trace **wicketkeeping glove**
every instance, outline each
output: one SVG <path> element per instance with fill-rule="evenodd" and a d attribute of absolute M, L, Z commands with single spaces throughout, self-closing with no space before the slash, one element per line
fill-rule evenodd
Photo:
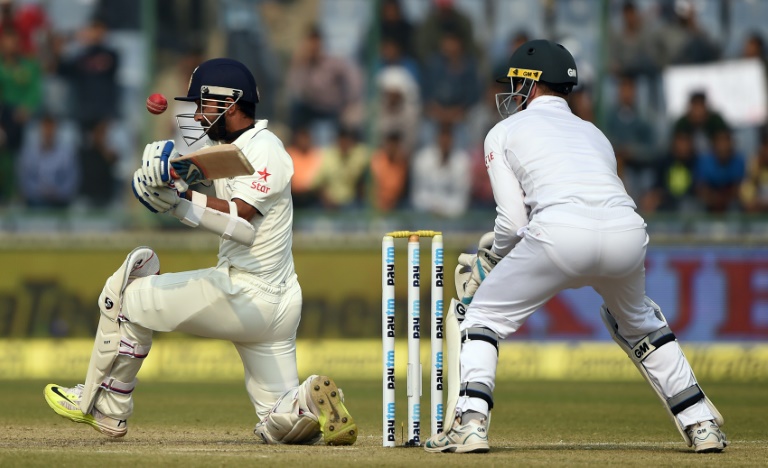
<path fill-rule="evenodd" d="M 145 177 L 142 169 L 138 169 L 134 174 L 132 181 L 132 189 L 135 197 L 148 209 L 154 213 L 165 213 L 173 209 L 180 201 L 179 194 L 174 186 L 164 185 L 159 187 L 150 185 L 146 183 Z"/>
<path fill-rule="evenodd" d="M 477 254 L 461 253 L 458 259 L 458 265 L 455 274 L 455 279 L 457 291 L 462 303 L 466 304 L 470 304 L 477 289 L 482 282 L 502 258 L 491 250 L 493 244 L 494 234 L 492 231 L 483 235 L 480 240 Z"/>
<path fill-rule="evenodd" d="M 170 159 L 178 157 L 178 153 L 174 147 L 174 142 L 171 140 L 161 140 L 146 145 L 142 157 L 141 169 L 144 176 L 144 181 L 147 185 L 159 187 L 165 185 L 171 181 L 171 172 Z"/>

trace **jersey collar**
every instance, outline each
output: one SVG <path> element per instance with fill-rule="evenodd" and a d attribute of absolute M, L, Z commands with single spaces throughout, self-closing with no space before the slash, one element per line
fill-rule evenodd
<path fill-rule="evenodd" d="M 530 102 L 528 106 L 528 109 L 534 108 L 542 106 L 553 106 L 571 112 L 570 108 L 566 100 L 560 97 L 551 95 L 543 95 L 545 96 L 540 96 Z"/>
<path fill-rule="evenodd" d="M 267 127 L 268 120 L 265 119 L 261 120 L 256 120 L 253 127 L 246 130 L 233 141 L 233 144 L 241 148 L 244 148 L 247 142 L 257 133 Z"/>

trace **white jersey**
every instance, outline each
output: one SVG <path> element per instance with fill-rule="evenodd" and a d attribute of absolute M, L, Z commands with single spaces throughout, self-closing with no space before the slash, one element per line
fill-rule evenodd
<path fill-rule="evenodd" d="M 525 110 L 517 113 L 498 123 L 486 136 L 484 148 L 485 159 L 497 206 L 494 250 L 505 255 L 520 239 L 518 231 L 550 207 L 557 206 L 563 210 L 602 209 L 616 207 L 637 208 L 633 200 L 628 195 L 617 173 L 616 159 L 610 142 L 594 125 L 573 115 L 564 99 L 553 96 L 540 96 L 532 101 Z"/>
<path fill-rule="evenodd" d="M 225 200 L 240 199 L 257 209 L 262 215 L 255 215 L 251 221 L 256 231 L 256 237 L 251 247 L 247 247 L 231 240 L 221 240 L 218 256 L 220 265 L 224 260 L 239 270 L 254 274 L 269 283 L 279 284 L 289 279 L 294 273 L 294 266 L 292 254 L 292 234 L 293 212 L 290 184 L 294 169 L 292 160 L 285 150 L 281 141 L 267 128 L 267 120 L 257 120 L 254 127 L 240 135 L 233 143 L 241 149 L 256 171 L 254 175 L 215 180 L 214 184 L 217 197 Z"/>

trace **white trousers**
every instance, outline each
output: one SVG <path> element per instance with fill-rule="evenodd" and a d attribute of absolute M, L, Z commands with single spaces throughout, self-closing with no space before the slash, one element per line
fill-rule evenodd
<path fill-rule="evenodd" d="M 124 293 L 122 313 L 128 321 L 121 324 L 121 333 L 134 339 L 139 338 L 147 347 L 151 342 L 151 331 L 169 332 L 178 331 L 204 337 L 232 341 L 243 361 L 246 388 L 259 418 L 263 418 L 282 394 L 299 384 L 296 360 L 296 333 L 300 319 L 302 300 L 301 288 L 295 276 L 284 284 L 271 285 L 252 275 L 230 268 L 226 263 L 218 267 L 179 273 L 169 273 L 137 279 L 128 286 Z M 99 409 L 110 415 L 130 414 L 132 408 L 131 395 L 100 391 L 95 404 Z M 120 355 L 113 366 L 112 376 L 124 382 L 133 381 L 142 360 Z"/>
<path fill-rule="evenodd" d="M 550 209 L 544 222 L 531 221 L 522 239 L 482 282 L 466 312 L 466 317 L 460 328 L 484 327 L 494 331 L 502 339 L 518 330 L 527 318 L 561 290 L 591 286 L 602 298 L 618 325 L 620 335 L 631 345 L 665 325 L 644 302 L 645 292 L 645 271 L 644 264 L 648 240 L 643 219 L 632 211 L 621 209 L 576 213 Z M 650 360 L 652 375 L 666 395 L 670 397 L 696 383 L 691 368 L 679 349 L 675 347 Z M 497 359 L 496 348 L 483 341 L 466 342 L 461 351 L 461 382 L 482 382 L 494 389 Z M 686 425 L 711 418 L 711 413 L 702 402 L 677 415 Z M 488 414 L 487 404 L 481 399 L 462 397 L 456 407 L 462 411 L 473 410 Z"/>

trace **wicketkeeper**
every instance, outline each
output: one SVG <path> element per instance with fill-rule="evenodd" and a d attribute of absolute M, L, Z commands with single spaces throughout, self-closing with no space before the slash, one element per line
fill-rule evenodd
<path fill-rule="evenodd" d="M 689 364 L 658 305 L 645 296 L 645 258 L 648 241 L 645 224 L 617 174 L 616 160 L 610 142 L 595 126 L 573 115 L 565 99 L 577 83 L 577 68 L 572 56 L 562 45 L 546 40 L 534 40 L 521 45 L 510 58 L 508 74 L 500 80 L 511 83 L 511 93 L 497 94 L 497 107 L 504 118 L 487 135 L 484 146 L 485 161 L 498 208 L 494 231 L 481 239 L 477 255 L 461 255 L 457 286 L 462 302 L 454 301 L 446 316 L 445 329 L 448 346 L 449 388 L 445 430 L 426 441 L 425 449 L 430 452 L 487 452 L 490 417 L 494 404 L 495 379 L 499 341 L 518 330 L 532 313 L 563 289 L 591 286 L 605 300 L 599 312 L 614 340 L 621 346 L 662 401 L 684 440 L 698 452 L 722 451 L 727 441 L 720 429 L 724 419 L 699 386 Z"/>
<path fill-rule="evenodd" d="M 343 395 L 330 377 L 314 375 L 299 384 L 296 359 L 296 334 L 301 315 L 302 295 L 295 271 L 291 248 L 293 212 L 290 185 L 294 165 L 279 139 L 267 129 L 267 120 L 255 120 L 255 109 L 260 97 L 253 76 L 242 63 L 222 57 L 204 62 L 191 75 L 187 95 L 175 99 L 197 103 L 196 113 L 176 116 L 187 142 L 207 137 L 211 146 L 230 142 L 240 148 L 256 171 L 253 175 L 214 180 L 215 198 L 187 188 L 179 195 L 180 181 L 173 181 L 169 163 L 178 155 L 171 140 L 152 143 L 145 148 L 141 167 L 135 172 L 132 183 L 134 195 L 149 211 L 172 215 L 186 225 L 221 235 L 217 266 L 183 273 L 160 273 L 159 257 L 148 246 L 134 249 L 115 273 L 108 279 L 99 298 L 100 320 L 85 383 L 72 388 L 51 384 L 44 389 L 45 398 L 56 413 L 75 422 L 86 423 L 108 436 L 121 437 L 127 433 L 127 421 L 133 413 L 132 396 L 140 367 L 151 349 L 153 331 L 180 331 L 199 336 L 232 341 L 244 364 L 246 389 L 260 421 L 254 431 L 265 443 L 314 443 L 322 439 L 326 444 L 347 445 L 356 442 L 357 428 L 343 402 Z M 196 125 L 183 125 L 184 119 L 193 119 Z M 197 130 L 199 134 L 188 136 L 189 130 Z"/>

